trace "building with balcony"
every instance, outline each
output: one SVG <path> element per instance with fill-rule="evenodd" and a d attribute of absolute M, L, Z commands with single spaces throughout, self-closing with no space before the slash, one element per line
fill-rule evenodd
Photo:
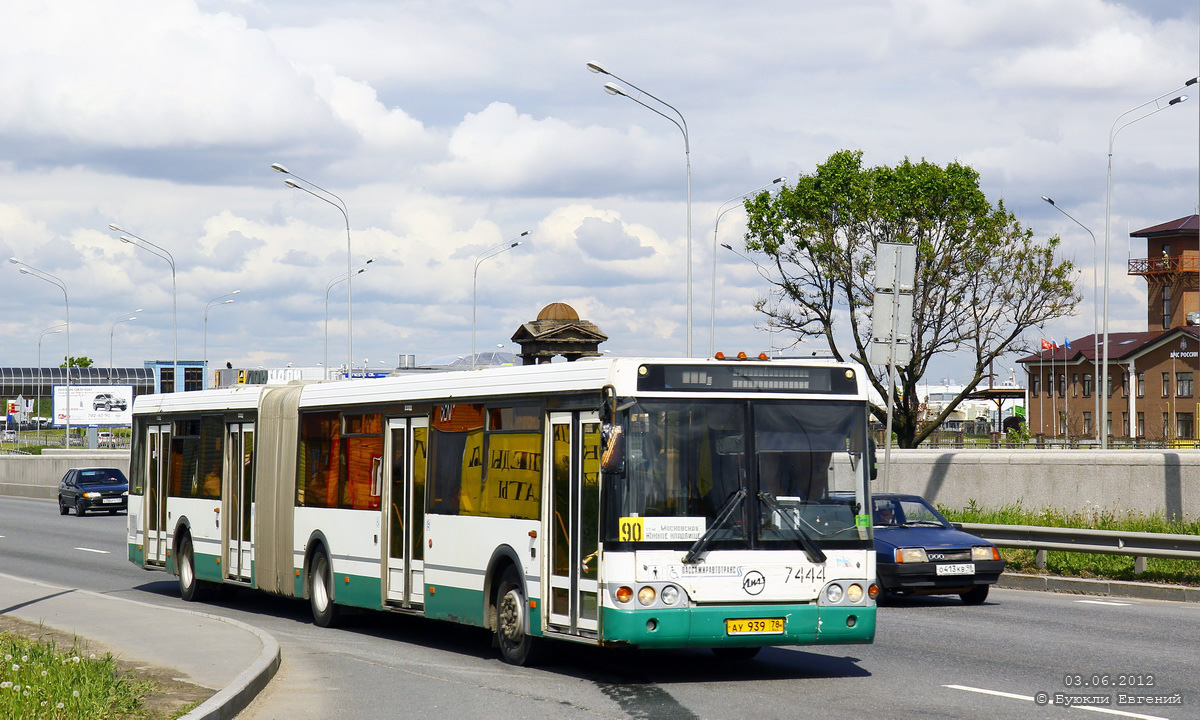
<path fill-rule="evenodd" d="M 1147 284 L 1146 329 L 1140 332 L 1109 333 L 1108 376 L 1100 382 L 1104 339 L 1090 335 L 1066 341 L 1019 360 L 1027 371 L 1029 432 L 1036 436 L 1074 441 L 1096 436 L 1097 422 L 1111 439 L 1188 444 L 1196 442 L 1200 403 L 1195 387 L 1200 371 L 1200 215 L 1193 215 L 1132 232 L 1130 237 L 1146 239 L 1146 257 L 1128 260 L 1128 274 L 1144 278 Z M 1096 392 L 1108 393 L 1107 414 L 1103 419 L 1094 417 Z"/>

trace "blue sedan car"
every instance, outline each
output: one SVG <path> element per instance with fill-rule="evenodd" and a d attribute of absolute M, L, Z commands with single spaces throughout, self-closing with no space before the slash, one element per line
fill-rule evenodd
<path fill-rule="evenodd" d="M 996 582 L 1004 568 L 1004 562 L 995 546 L 986 540 L 958 529 L 920 496 L 906 494 L 872 494 L 878 584 L 884 592 L 893 596 L 940 594 L 958 594 L 965 604 L 981 604 L 986 600 L 990 586 Z"/>

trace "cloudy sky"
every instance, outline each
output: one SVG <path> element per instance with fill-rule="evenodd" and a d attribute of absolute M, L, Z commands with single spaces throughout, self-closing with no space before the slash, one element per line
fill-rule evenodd
<path fill-rule="evenodd" d="M 351 267 L 375 260 L 353 283 L 353 362 L 391 366 L 402 352 L 421 360 L 470 351 L 473 306 L 478 349 L 494 349 L 549 302 L 567 302 L 609 335 L 613 354 L 686 354 L 686 180 L 683 135 L 673 124 L 627 98 L 606 94 L 590 60 L 674 105 L 686 119 L 691 147 L 693 348 L 701 356 L 709 350 L 714 221 L 722 203 L 784 175 L 795 179 L 840 149 L 862 149 L 869 164 L 893 164 L 905 158 L 964 162 L 980 170 L 988 197 L 1001 200 L 1039 235 L 1062 234 L 1066 253 L 1078 263 L 1085 304 L 1046 330 L 1053 337 L 1086 335 L 1092 328 L 1093 243 L 1088 235 L 1039 199 L 1046 194 L 1103 239 L 1107 145 L 1120 113 L 1183 85 L 1200 63 L 1200 3 L 1186 0 L 849 0 L 845 2 L 469 2 L 210 0 L 63 0 L 55 3 L 5 2 L 0 46 L 0 250 L 64 281 L 70 298 L 71 352 L 108 364 L 111 337 L 118 367 L 172 357 L 172 284 L 169 263 L 120 239 L 111 222 L 163 248 L 175 259 L 179 356 L 222 365 L 312 365 L 324 361 L 327 296 L 329 362 L 347 361 L 345 283 L 329 286 L 347 267 L 346 225 L 337 207 L 285 185 L 273 162 L 339 195 L 349 211 Z M 1144 329 L 1145 282 L 1125 275 L 1129 231 L 1192 214 L 1200 201 L 1200 96 L 1120 131 L 1113 157 L 1111 330 Z M 63 292 L 3 264 L 0 365 L 29 365 L 63 356 L 65 335 L 41 333 L 64 320 Z M 716 349 L 758 351 L 786 342 L 767 333 L 751 305 L 767 291 L 752 265 L 722 248 L 717 254 Z M 740 209 L 718 225 L 720 242 L 737 243 L 745 230 Z M 528 243 L 477 264 L 479 256 L 528 230 Z M 949 362 L 934 366 L 939 377 L 966 377 L 966 369 Z M 236 289 L 235 303 L 208 308 L 209 302 Z"/>

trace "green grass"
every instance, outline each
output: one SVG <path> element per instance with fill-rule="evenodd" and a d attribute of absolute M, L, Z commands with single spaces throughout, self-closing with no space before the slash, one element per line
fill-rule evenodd
<path fill-rule="evenodd" d="M 1015 504 L 996 509 L 981 509 L 972 500 L 966 508 L 954 510 L 940 505 L 939 509 L 951 522 L 1055 527 L 1177 534 L 1200 535 L 1200 520 L 1169 519 L 1161 515 L 1146 515 L 1132 512 L 1120 513 L 1096 509 L 1068 512 L 1048 508 L 1036 511 L 1029 511 Z M 1034 550 L 1001 548 L 1008 571 L 1077 577 L 1190 585 L 1200 585 L 1200 561 L 1148 558 L 1146 573 L 1135 574 L 1133 556 L 1054 551 L 1048 552 L 1045 570 L 1036 567 Z"/>
<path fill-rule="evenodd" d="M 111 655 L 101 657 L 91 654 L 84 656 L 77 645 L 63 652 L 53 641 L 40 641 L 6 633 L 0 636 L 0 717 L 9 720 L 62 720 L 84 718 L 130 720 L 142 717 L 143 699 L 155 688 L 152 682 L 133 680 L 120 674 Z"/>

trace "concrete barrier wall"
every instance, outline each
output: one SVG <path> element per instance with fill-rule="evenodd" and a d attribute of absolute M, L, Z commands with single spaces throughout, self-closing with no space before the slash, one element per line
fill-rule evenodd
<path fill-rule="evenodd" d="M 1190 519 L 1200 518 L 1200 450 L 1167 451 L 973 450 L 967 451 L 893 450 L 890 480 L 883 467 L 873 489 L 917 494 L 952 508 L 966 507 L 972 500 L 981 508 L 997 508 L 1016 503 L 1029 510 L 1051 508 L 1067 512 L 1094 510 L 1162 514 Z M 35 456 L 0 456 L 0 494 L 54 499 L 58 482 L 69 467 L 118 466 L 128 475 L 129 453 L 126 449 L 106 451 L 61 451 Z"/>
<path fill-rule="evenodd" d="M 1050 450 L 892 450 L 892 477 L 881 476 L 874 484 L 874 490 L 913 493 L 952 508 L 966 507 L 973 499 L 980 508 L 997 508 L 1016 503 L 1028 510 L 1051 508 L 1068 512 L 1093 510 L 1158 514 L 1189 519 L 1200 518 L 1200 450 L 1119 450 L 1093 451 Z M 882 466 L 883 450 L 878 457 Z"/>
<path fill-rule="evenodd" d="M 57 497 L 57 489 L 59 482 L 68 469 L 83 467 L 117 467 L 129 477 L 130 454 L 128 450 L 46 451 L 40 455 L 0 455 L 0 495 L 53 499 Z"/>

